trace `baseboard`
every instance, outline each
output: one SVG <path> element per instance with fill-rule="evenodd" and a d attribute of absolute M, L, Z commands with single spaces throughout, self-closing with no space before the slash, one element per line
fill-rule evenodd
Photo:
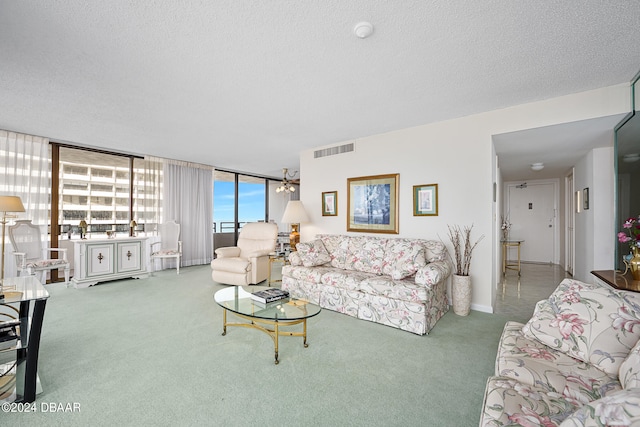
<path fill-rule="evenodd" d="M 492 314 L 493 312 L 493 308 L 489 306 L 486 306 L 472 303 L 471 308 L 471 310 L 483 312 Z"/>

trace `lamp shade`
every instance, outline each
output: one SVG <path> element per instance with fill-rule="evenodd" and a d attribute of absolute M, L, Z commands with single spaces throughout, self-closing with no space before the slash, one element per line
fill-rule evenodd
<path fill-rule="evenodd" d="M 80 227 L 85 228 L 87 227 L 87 224 L 85 220 L 81 220 L 79 224 Z"/>
<path fill-rule="evenodd" d="M 137 224 L 135 220 L 132 220 L 130 223 L 130 227 L 135 228 L 133 227 L 137 227 Z"/>
<path fill-rule="evenodd" d="M 16 196 L 0 196 L 0 212 L 25 212 L 25 209 L 21 201 L 20 197 Z"/>
<path fill-rule="evenodd" d="M 301 201 L 297 200 L 289 201 L 286 207 L 282 220 L 283 223 L 296 224 L 304 223 L 305 222 L 309 222 L 309 218 Z"/>

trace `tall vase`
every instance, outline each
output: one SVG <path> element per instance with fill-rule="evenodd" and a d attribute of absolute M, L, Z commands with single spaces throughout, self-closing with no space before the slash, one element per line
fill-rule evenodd
<path fill-rule="evenodd" d="M 469 314 L 471 305 L 472 290 L 471 277 L 467 276 L 453 275 L 452 288 L 452 293 L 453 309 L 454 313 L 461 316 L 465 316 Z"/>
<path fill-rule="evenodd" d="M 640 281 L 640 248 L 636 247 L 632 248 L 633 257 L 629 260 L 629 264 L 632 275 L 634 280 L 636 281 Z"/>

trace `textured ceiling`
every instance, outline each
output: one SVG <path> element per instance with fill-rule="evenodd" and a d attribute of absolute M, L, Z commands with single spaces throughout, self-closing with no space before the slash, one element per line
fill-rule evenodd
<path fill-rule="evenodd" d="M 428 1 L 424 0 L 212 1 L 147 0 L 143 1 L 4 1 L 0 2 L 0 128 L 46 136 L 56 140 L 138 154 L 149 154 L 209 164 L 229 169 L 280 176 L 282 167 L 297 168 L 299 150 L 630 81 L 640 67 L 640 1 L 567 0 L 554 2 L 499 0 Z M 366 19 L 376 27 L 372 36 L 361 40 L 351 33 L 355 24 Z"/>

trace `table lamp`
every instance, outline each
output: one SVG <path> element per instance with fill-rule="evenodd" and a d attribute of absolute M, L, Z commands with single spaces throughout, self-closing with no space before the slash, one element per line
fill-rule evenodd
<path fill-rule="evenodd" d="M 134 237 L 135 235 L 135 227 L 137 227 L 137 223 L 135 220 L 131 220 L 130 225 L 130 237 Z"/>
<path fill-rule="evenodd" d="M 15 215 L 7 214 L 13 212 L 26 212 L 19 196 L 0 196 L 0 212 L 2 212 L 2 216 L 0 222 L 2 225 L 2 266 L 0 280 L 0 286 L 2 286 L 2 281 L 4 280 L 5 264 L 5 235 L 7 219 L 18 217 Z"/>
<path fill-rule="evenodd" d="M 301 201 L 297 200 L 288 201 L 282 220 L 282 222 L 291 224 L 290 243 L 291 251 L 296 251 L 296 246 L 300 239 L 300 236 L 298 230 L 300 223 L 309 222 L 309 219 Z"/>

